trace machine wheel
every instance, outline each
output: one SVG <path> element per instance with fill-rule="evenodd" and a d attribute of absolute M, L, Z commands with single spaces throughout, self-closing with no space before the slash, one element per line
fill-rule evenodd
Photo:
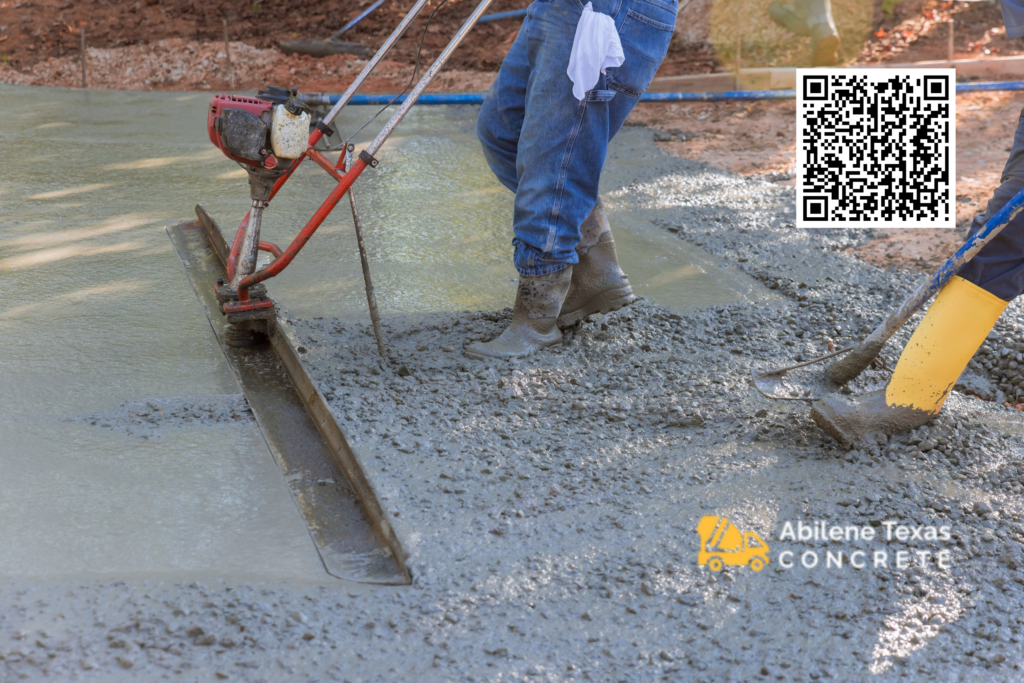
<path fill-rule="evenodd" d="M 749 566 L 753 571 L 758 572 L 762 570 L 765 565 L 764 561 L 759 557 L 753 557 L 749 562 Z"/>
<path fill-rule="evenodd" d="M 713 572 L 717 572 L 722 570 L 724 566 L 723 560 L 719 557 L 711 557 L 707 563 L 708 568 Z"/>

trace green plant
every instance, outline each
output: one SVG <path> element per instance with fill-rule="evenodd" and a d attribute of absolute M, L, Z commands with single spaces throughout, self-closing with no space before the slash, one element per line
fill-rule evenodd
<path fill-rule="evenodd" d="M 894 9 L 896 4 L 900 0 L 883 0 L 882 9 L 883 13 L 889 18 L 893 18 L 894 14 Z"/>

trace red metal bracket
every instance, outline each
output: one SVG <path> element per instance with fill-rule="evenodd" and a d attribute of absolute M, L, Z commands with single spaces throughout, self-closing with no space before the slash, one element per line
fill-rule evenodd
<path fill-rule="evenodd" d="M 238 285 L 239 304 L 230 304 L 239 311 L 266 307 L 249 302 L 248 290 L 252 285 L 275 276 L 288 266 L 367 166 L 363 159 L 357 159 L 347 172 L 341 173 L 344 152 L 336 164 L 332 164 L 323 154 L 313 147 L 323 136 L 323 132 L 316 128 L 308 139 L 308 147 L 303 156 L 295 160 L 290 169 L 276 181 L 270 195 L 271 200 L 305 158 L 310 158 L 337 180 L 337 184 L 322 205 L 284 251 L 272 243 L 260 242 L 258 247 L 275 255 L 275 259 L 264 268 L 242 279 Z M 229 279 L 233 279 L 237 260 L 248 219 L 248 213 L 241 223 L 234 239 L 227 263 Z M 223 309 L 228 311 L 228 304 Z"/>
<path fill-rule="evenodd" d="M 272 300 L 246 299 L 231 303 L 226 303 L 222 304 L 221 309 L 223 313 L 227 315 L 273 308 L 275 305 Z"/>
<path fill-rule="evenodd" d="M 267 202 L 271 201 L 308 155 L 310 151 L 319 152 L 313 149 L 324 135 L 321 130 L 315 129 L 307 141 L 308 150 L 292 164 L 289 170 L 276 181 Z M 229 281 L 234 279 L 237 260 L 241 250 L 245 230 L 249 217 L 248 211 L 241 222 L 237 231 L 230 250 L 226 265 Z"/>
<path fill-rule="evenodd" d="M 257 283 L 275 276 L 287 267 L 335 207 L 366 167 L 366 163 L 361 159 L 357 159 L 346 173 L 338 179 L 338 183 L 321 206 L 281 255 L 261 270 L 242 279 L 238 284 L 238 291 L 240 298 L 247 295 L 248 288 Z"/>
<path fill-rule="evenodd" d="M 270 253 L 276 258 L 281 256 L 282 252 L 281 248 L 277 245 L 273 243 L 262 241 L 258 242 L 258 247 L 260 251 L 265 251 Z"/>

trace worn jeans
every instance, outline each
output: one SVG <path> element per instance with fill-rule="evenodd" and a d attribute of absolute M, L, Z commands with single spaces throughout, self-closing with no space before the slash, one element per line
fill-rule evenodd
<path fill-rule="evenodd" d="M 1005 301 L 1011 301 L 1024 293 L 1024 211 L 1015 217 L 999 234 L 976 254 L 974 258 L 960 269 L 958 275 Z M 1003 171 L 1000 184 L 989 201 L 985 214 L 975 216 L 969 233 L 970 237 L 978 232 L 992 216 L 1005 206 L 1024 186 L 1024 111 L 1021 112 L 1011 152 Z"/>
<path fill-rule="evenodd" d="M 600 176 L 609 143 L 652 80 L 669 47 L 677 11 L 677 0 L 593 0 L 593 10 L 613 16 L 626 58 L 622 66 L 608 69 L 582 102 L 574 98 L 567 68 L 577 25 L 585 3 L 578 0 L 535 0 L 482 106 L 476 126 L 487 161 L 497 178 L 516 194 L 514 206 L 514 263 L 521 276 L 531 277 L 555 272 L 579 261 L 575 249 L 581 240 L 580 227 L 597 202 Z"/>

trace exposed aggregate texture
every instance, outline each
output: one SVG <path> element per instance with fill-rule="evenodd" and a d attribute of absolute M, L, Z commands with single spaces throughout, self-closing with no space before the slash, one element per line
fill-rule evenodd
<path fill-rule="evenodd" d="M 152 399 L 142 402 L 126 402 L 113 409 L 70 419 L 89 423 L 98 427 L 148 439 L 160 435 L 164 429 L 179 429 L 199 425 L 241 423 L 251 422 L 253 418 L 251 411 L 243 395 L 205 397 L 186 397 L 170 399 Z"/>
<path fill-rule="evenodd" d="M 0 596 L 0 679 L 172 680 L 671 681 L 833 680 L 1012 681 L 1021 679 L 1024 603 L 1023 421 L 1010 406 L 1024 313 L 1013 304 L 937 420 L 866 451 L 845 451 L 815 428 L 803 403 L 768 402 L 749 386 L 749 368 L 809 358 L 864 335 L 911 290 L 917 275 L 879 270 L 843 252 L 860 238 L 855 231 L 797 231 L 792 224 L 793 192 L 651 153 L 651 161 L 616 195 L 665 206 L 661 226 L 748 274 L 778 296 L 676 314 L 648 300 L 580 325 L 559 345 L 524 360 L 478 363 L 460 354 L 466 341 L 491 338 L 509 322 L 510 310 L 385 319 L 391 360 L 381 363 L 368 325 L 325 318 L 287 320 L 302 356 L 358 454 L 410 557 L 411 587 L 189 584 L 84 584 L 80 587 L 8 584 Z M 743 531 L 754 530 L 770 545 L 771 564 L 760 572 L 736 565 L 715 573 L 697 564 L 697 522 L 704 515 L 726 516 Z M 877 538 L 833 541 L 783 538 L 785 521 L 874 528 Z M 879 363 L 850 387 L 859 392 L 883 384 L 915 322 L 886 346 Z M 949 540 L 885 538 L 890 521 L 914 529 L 949 526 Z M 850 554 L 886 552 L 885 566 L 850 567 Z M 842 568 L 826 567 L 827 552 L 845 554 Z M 813 569 L 799 563 L 808 551 L 820 557 Z M 905 569 L 894 566 L 899 551 L 911 553 Z M 784 552 L 792 551 L 795 567 L 783 567 Z M 946 568 L 935 559 L 943 549 L 949 553 Z"/>

